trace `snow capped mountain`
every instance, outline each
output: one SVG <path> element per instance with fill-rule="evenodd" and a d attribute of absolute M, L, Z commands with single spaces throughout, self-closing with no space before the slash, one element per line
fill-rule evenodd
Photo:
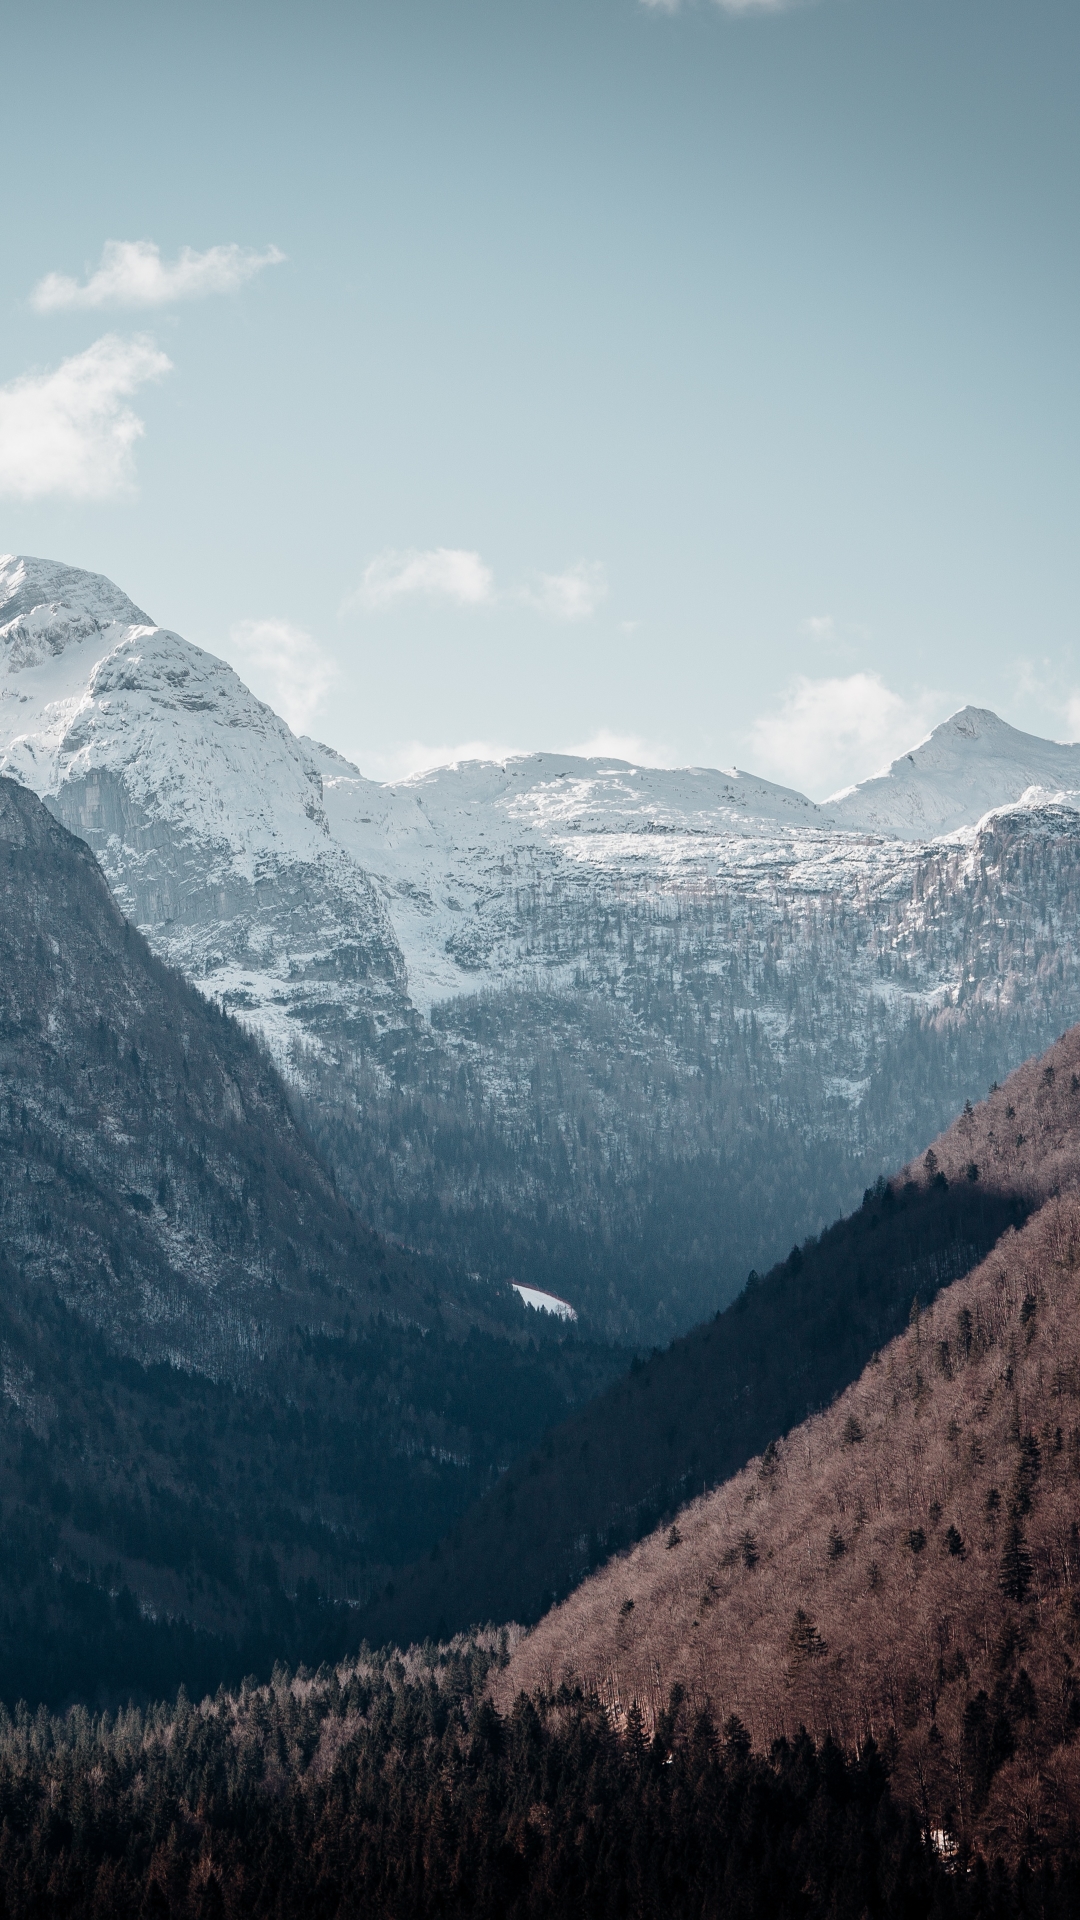
<path fill-rule="evenodd" d="M 0 628 L 0 770 L 38 791 L 65 825 L 92 845 L 126 914 L 152 934 L 159 951 L 201 983 L 212 977 L 217 996 L 247 1004 L 251 994 L 238 977 L 260 975 L 261 1027 L 280 1060 L 286 1058 L 293 1033 L 288 1016 L 294 999 L 319 1000 L 327 957 L 332 953 L 339 990 L 362 964 L 365 1002 L 401 992 L 400 958 L 376 892 L 346 851 L 333 842 L 322 803 L 320 774 L 285 722 L 251 694 L 228 664 L 151 622 L 106 580 L 46 561 L 0 559 L 0 613 L 13 615 Z"/>
<path fill-rule="evenodd" d="M 312 1122 L 374 1224 L 457 1252 L 466 1266 L 576 1301 L 617 1329 L 672 1331 L 851 1198 L 855 1188 L 936 1131 L 958 1104 L 1080 1015 L 1080 964 L 1074 934 L 1080 903 L 1080 749 L 1032 739 L 979 709 L 964 709 L 884 773 L 817 807 L 801 794 L 737 770 L 659 769 L 545 753 L 451 766 L 383 786 L 316 741 L 298 738 L 224 663 L 153 623 L 108 581 L 48 561 L 0 559 L 0 768 L 30 786 L 96 851 L 119 903 L 161 954 L 261 1034 L 311 1102 Z"/>
<path fill-rule="evenodd" d="M 311 739 L 303 742 L 322 778 L 323 800 L 333 839 L 379 881 L 405 962 L 411 998 L 427 1014 L 440 998 L 503 981 L 518 971 L 544 964 L 534 942 L 522 945 L 517 906 L 523 887 L 544 886 L 558 873 L 574 886 L 616 871 L 675 879 L 706 845 L 761 844 L 820 823 L 820 811 L 802 795 L 740 772 L 635 768 L 626 762 L 537 753 L 498 762 L 464 762 L 380 788 L 349 763 Z"/>
<path fill-rule="evenodd" d="M 1041 739 L 1013 728 L 989 710 L 967 706 L 937 727 L 923 742 L 893 762 L 888 771 L 841 792 L 825 803 L 824 811 L 838 827 L 894 835 L 911 840 L 925 840 L 976 824 L 987 812 L 1020 801 L 1028 789 L 1076 791 L 1080 786 L 1080 744 L 1065 745 Z"/>
<path fill-rule="evenodd" d="M 128 626 L 153 624 L 119 589 L 103 576 L 45 560 L 0 556 L 0 637 L 9 673 L 61 654 L 66 648 Z"/>

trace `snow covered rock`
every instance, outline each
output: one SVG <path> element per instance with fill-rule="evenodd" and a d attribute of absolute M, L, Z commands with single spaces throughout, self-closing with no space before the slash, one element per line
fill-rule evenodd
<path fill-rule="evenodd" d="M 150 934 L 159 951 L 226 1002 L 251 1008 L 281 1062 L 287 1061 L 295 1032 L 294 1005 L 323 1001 L 330 978 L 340 999 L 361 971 L 365 1003 L 401 1000 L 404 986 L 399 953 L 375 889 L 347 852 L 331 840 L 318 769 L 282 719 L 251 694 L 228 664 L 153 623 L 106 580 L 46 561 L 0 559 L 0 635 L 0 770 L 36 790 L 62 822 L 92 845 L 126 914 Z"/>

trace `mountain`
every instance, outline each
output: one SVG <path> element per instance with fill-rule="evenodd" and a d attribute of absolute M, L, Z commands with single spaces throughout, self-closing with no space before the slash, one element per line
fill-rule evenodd
<path fill-rule="evenodd" d="M 925 741 L 893 762 L 888 771 L 836 794 L 822 809 L 836 825 L 918 841 L 970 827 L 988 813 L 1022 799 L 1032 789 L 1032 800 L 1056 794 L 1067 795 L 1075 802 L 1080 784 L 1080 745 L 1062 745 L 1015 730 L 989 710 L 967 706 L 936 728 Z"/>
<path fill-rule="evenodd" d="M 1044 1061 L 1019 1075 L 940 1143 L 913 1177 L 924 1187 L 946 1177 L 964 1180 L 964 1155 L 979 1152 L 980 1179 L 1025 1186 L 1036 1210 L 975 1269 L 922 1307 L 834 1405 L 774 1441 L 738 1474 L 593 1576 L 524 1641 L 497 1682 L 496 1699 L 575 1678 L 621 1719 L 635 1702 L 652 1722 L 674 1701 L 741 1719 L 759 1750 L 802 1727 L 856 1751 L 871 1737 L 891 1756 L 891 1784 L 950 1858 L 957 1848 L 1028 1865 L 1076 1843 L 1080 1780 L 1080 1529 L 1077 1518 L 1080 1421 L 1080 1037 L 1075 1031 Z"/>
<path fill-rule="evenodd" d="M 623 1353 L 593 1346 L 523 1307 L 511 1290 L 482 1287 L 380 1240 L 342 1199 L 292 1112 L 285 1087 L 260 1045 L 156 958 L 119 912 L 94 858 L 24 786 L 0 778 L 0 1501 L 5 1548 L 0 1565 L 0 1697 L 53 1700 L 216 1683 L 288 1656 L 317 1658 L 350 1644 L 357 1605 L 399 1563 L 427 1550 L 519 1451 L 626 1364 Z"/>
<path fill-rule="evenodd" d="M 118 902 L 162 958 L 261 1037 L 286 1076 L 340 1188 L 369 1225 L 497 1285 L 509 1280 L 563 1297 L 604 1337 L 663 1343 L 734 1296 L 752 1267 L 764 1270 L 940 1129 L 959 1106 L 1080 1018 L 1080 970 L 1074 931 L 1080 907 L 1080 750 L 1032 739 L 967 708 L 885 775 L 819 809 L 799 793 L 740 772 L 650 770 L 616 760 L 537 754 L 504 763 L 467 763 L 382 787 L 318 742 L 296 739 L 223 662 L 151 623 L 108 582 L 48 561 L 0 562 L 0 768 L 30 787 L 96 851 Z"/>
<path fill-rule="evenodd" d="M 396 1575 L 363 1618 L 368 1638 L 407 1640 L 456 1631 L 483 1619 L 533 1623 L 599 1565 L 676 1512 L 691 1495 L 731 1478 L 747 1461 L 846 1389 L 876 1352 L 902 1333 L 915 1298 L 925 1305 L 974 1267 L 1055 1193 L 1080 1185 L 1080 1027 L 963 1114 L 920 1161 L 867 1191 L 859 1210 L 805 1243 L 762 1279 L 755 1274 L 732 1306 L 626 1374 L 513 1465 L 481 1502 L 460 1519 L 434 1554 Z"/>

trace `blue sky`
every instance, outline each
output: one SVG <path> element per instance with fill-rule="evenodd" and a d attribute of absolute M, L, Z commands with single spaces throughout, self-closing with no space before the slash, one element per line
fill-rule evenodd
<path fill-rule="evenodd" d="M 670 763 L 741 764 L 822 795 L 875 767 L 967 699 L 1059 739 L 1080 736 L 1076 462 L 1080 12 L 1071 0 L 831 0 L 725 7 L 712 0 L 349 0 L 349 4 L 59 5 L 43 0 L 5 19 L 5 229 L 0 274 L 0 549 L 45 554 L 109 573 L 159 621 L 226 656 L 292 719 L 386 777 L 463 751 L 597 747 Z"/>

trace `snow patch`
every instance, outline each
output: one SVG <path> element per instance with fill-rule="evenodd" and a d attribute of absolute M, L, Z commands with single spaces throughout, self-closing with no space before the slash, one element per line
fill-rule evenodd
<path fill-rule="evenodd" d="M 551 1314 L 568 1321 L 576 1321 L 577 1313 L 571 1304 L 557 1296 L 541 1290 L 512 1282 L 513 1289 L 528 1307 Z"/>

